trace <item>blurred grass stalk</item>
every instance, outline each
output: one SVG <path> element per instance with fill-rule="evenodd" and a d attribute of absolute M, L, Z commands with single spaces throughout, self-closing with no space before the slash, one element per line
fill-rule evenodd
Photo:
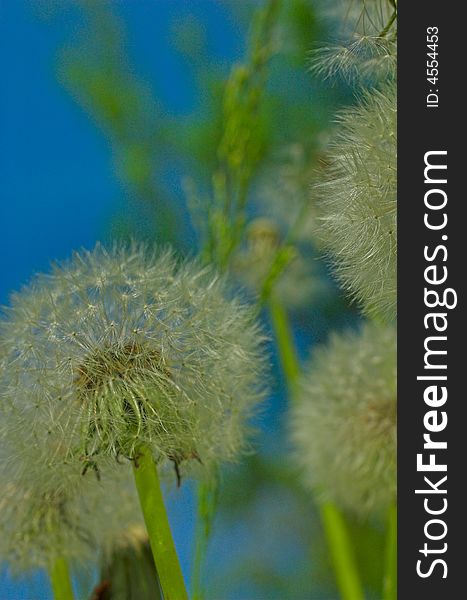
<path fill-rule="evenodd" d="M 254 13 L 248 56 L 245 62 L 233 68 L 225 85 L 223 100 L 223 129 L 217 150 L 218 167 L 212 176 L 212 196 L 208 209 L 208 221 L 206 231 L 201 231 L 204 237 L 201 255 L 206 263 L 214 263 L 221 271 L 228 271 L 232 257 L 242 241 L 247 219 L 246 210 L 251 183 L 262 157 L 262 147 L 260 113 L 261 102 L 266 84 L 269 63 L 275 51 L 274 36 L 276 23 L 282 0 L 269 0 Z M 218 499 L 218 487 L 217 474 L 209 481 L 199 483 L 197 491 L 197 525 L 195 539 L 195 554 L 193 572 L 193 600 L 202 600 L 204 593 L 202 582 L 202 569 L 204 565 Z M 204 213 L 199 220 L 201 224 L 204 219 Z"/>
<path fill-rule="evenodd" d="M 67 561 L 63 558 L 57 558 L 51 566 L 49 570 L 49 577 L 55 600 L 74 600 L 71 578 Z"/>
<path fill-rule="evenodd" d="M 244 63 L 234 66 L 225 85 L 223 100 L 223 129 L 217 150 L 218 167 L 212 175 L 212 198 L 208 210 L 208 222 L 202 254 L 206 262 L 213 262 L 222 270 L 228 270 L 232 256 L 242 241 L 247 219 L 246 210 L 252 180 L 264 155 L 264 144 L 260 110 L 266 85 L 269 63 L 275 52 L 275 27 L 281 5 L 281 0 L 270 0 L 257 11 L 252 22 L 251 37 L 247 59 Z"/>
<path fill-rule="evenodd" d="M 319 503 L 318 507 L 335 574 L 338 587 L 343 600 L 364 600 L 364 593 L 350 536 L 344 515 L 334 503 L 329 501 Z M 291 328 L 286 311 L 278 299 L 272 294 L 268 301 L 271 320 L 275 335 L 280 359 L 290 398 L 293 402 L 298 377 L 300 372 L 300 368 Z M 393 600 L 391 596 L 387 596 L 384 600 Z"/>
<path fill-rule="evenodd" d="M 205 560 L 217 505 L 218 499 L 219 486 L 218 473 L 214 473 L 208 480 L 199 483 L 197 489 L 197 504 L 198 516 L 196 525 L 195 540 L 195 547 L 192 584 L 192 600 L 201 600 L 204 596 L 204 590 L 202 578 L 202 571 Z"/>

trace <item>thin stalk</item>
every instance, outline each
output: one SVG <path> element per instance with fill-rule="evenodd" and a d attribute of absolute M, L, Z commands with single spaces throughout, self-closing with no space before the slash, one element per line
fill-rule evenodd
<path fill-rule="evenodd" d="M 393 12 L 387 24 L 384 28 L 380 33 L 378 37 L 383 38 L 386 36 L 392 27 L 397 18 L 397 7 L 396 7 Z"/>
<path fill-rule="evenodd" d="M 330 553 L 337 582 L 342 600 L 364 600 L 364 594 L 350 537 L 344 516 L 334 503 L 328 501 L 319 505 L 321 518 Z M 296 384 L 300 371 L 300 367 L 297 354 L 293 340 L 292 332 L 286 311 L 280 302 L 272 294 L 269 300 L 269 311 L 277 343 L 279 355 L 291 400 L 293 401 L 296 393 Z"/>
<path fill-rule="evenodd" d="M 343 600 L 364 600 L 364 594 L 355 559 L 351 540 L 344 517 L 340 510 L 331 502 L 324 502 L 319 506 L 321 518 L 336 576 L 337 583 L 341 596 Z"/>
<path fill-rule="evenodd" d="M 202 600 L 204 596 L 204 591 L 202 579 L 202 572 L 206 558 L 210 538 L 218 500 L 218 476 L 216 472 L 209 480 L 200 482 L 197 489 L 197 517 L 195 541 L 195 550 L 192 581 L 192 600 Z"/>
<path fill-rule="evenodd" d="M 150 542 L 151 549 L 162 589 L 164 600 L 189 600 L 173 539 L 168 518 L 165 507 L 157 469 L 152 457 L 151 451 L 145 446 L 139 446 L 134 466 L 134 472 L 135 482 Z"/>
<path fill-rule="evenodd" d="M 71 578 L 67 561 L 63 558 L 57 558 L 50 567 L 49 572 L 50 581 L 55 600 L 74 600 Z"/>
<path fill-rule="evenodd" d="M 383 590 L 383 600 L 397 600 L 397 508 L 395 502 L 389 509 L 387 525 L 385 560 L 385 566 Z"/>
<path fill-rule="evenodd" d="M 272 294 L 269 300 L 269 309 L 271 320 L 275 335 L 282 369 L 291 398 L 294 397 L 296 381 L 300 372 L 300 368 L 298 358 L 293 340 L 292 332 L 286 312 L 281 303 Z"/>

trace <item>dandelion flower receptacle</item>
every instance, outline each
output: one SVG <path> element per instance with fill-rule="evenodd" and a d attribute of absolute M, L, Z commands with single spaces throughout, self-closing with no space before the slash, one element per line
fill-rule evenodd
<path fill-rule="evenodd" d="M 1 362 L 0 397 L 3 410 L 15 414 L 19 429 L 23 424 L 25 441 L 35 445 L 44 463 L 50 466 L 52 487 L 60 485 L 60 476 L 76 472 L 81 477 L 98 479 L 128 457 L 138 471 L 140 458 L 147 455 L 158 464 L 168 463 L 174 465 L 178 482 L 181 475 L 235 459 L 246 446 L 249 419 L 264 396 L 262 377 L 264 362 L 262 347 L 263 337 L 255 323 L 252 310 L 230 294 L 226 281 L 211 270 L 194 261 L 177 262 L 170 252 L 158 254 L 141 245 L 133 244 L 107 250 L 98 244 L 93 251 L 77 253 L 68 263 L 55 266 L 50 274 L 37 276 L 28 286 L 14 296 L 0 326 Z"/>
<path fill-rule="evenodd" d="M 396 490 L 396 333 L 394 327 L 366 324 L 360 332 L 334 335 L 327 346 L 317 350 L 299 384 L 299 397 L 292 414 L 292 434 L 305 483 L 325 499 L 330 499 L 343 509 L 365 517 L 382 515 L 395 500 Z"/>

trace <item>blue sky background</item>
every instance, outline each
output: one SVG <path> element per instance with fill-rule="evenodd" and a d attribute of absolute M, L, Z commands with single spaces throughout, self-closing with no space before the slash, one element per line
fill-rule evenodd
<path fill-rule="evenodd" d="M 1 94 L 1 132 L 2 137 L 0 171 L 2 186 L 0 247 L 0 301 L 5 302 L 11 289 L 16 288 L 36 271 L 46 269 L 52 257 L 58 259 L 66 257 L 73 248 L 91 245 L 104 234 L 110 220 L 121 209 L 122 191 L 115 177 L 110 143 L 90 118 L 58 82 L 57 67 L 59 52 L 73 37 L 74 30 L 80 27 L 79 13 L 72 9 L 54 14 L 48 6 L 53 6 L 53 0 L 0 0 Z M 159 97 L 168 112 L 173 115 L 190 113 L 199 101 L 188 66 L 171 45 L 171 26 L 189 13 L 196 13 L 205 25 L 213 60 L 224 62 L 226 66 L 242 54 L 243 39 L 225 7 L 214 1 L 152 0 L 132 1 L 115 3 L 127 26 L 130 50 L 134 61 L 149 83 L 154 83 Z"/>

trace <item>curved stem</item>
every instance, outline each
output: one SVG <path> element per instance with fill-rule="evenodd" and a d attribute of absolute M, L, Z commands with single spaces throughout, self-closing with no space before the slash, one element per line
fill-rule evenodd
<path fill-rule="evenodd" d="M 188 600 L 184 581 L 171 531 L 169 522 L 165 507 L 156 465 L 153 460 L 151 450 L 145 446 L 139 446 L 134 465 L 134 473 L 135 481 L 155 563 L 163 594 L 165 600 Z"/>
<path fill-rule="evenodd" d="M 49 572 L 49 577 L 55 600 L 74 600 L 74 596 L 72 586 L 72 584 L 67 561 L 63 558 L 57 558 L 50 567 Z"/>
<path fill-rule="evenodd" d="M 350 537 L 344 517 L 338 508 L 333 503 L 328 501 L 319 506 L 320 514 L 328 544 L 340 593 L 343 600 L 364 600 L 364 594 Z M 275 334 L 280 358 L 290 397 L 293 402 L 296 391 L 296 385 L 300 371 L 300 367 L 297 354 L 293 340 L 292 332 L 286 311 L 280 302 L 272 294 L 269 300 L 269 308 L 271 319 Z"/>
<path fill-rule="evenodd" d="M 397 18 L 397 7 L 396 7 L 393 12 L 388 22 L 384 28 L 380 33 L 378 37 L 383 38 L 386 36 L 392 27 Z"/>
<path fill-rule="evenodd" d="M 385 560 L 385 565 L 383 591 L 383 600 L 397 600 L 397 508 L 395 502 L 389 509 L 387 525 Z"/>

